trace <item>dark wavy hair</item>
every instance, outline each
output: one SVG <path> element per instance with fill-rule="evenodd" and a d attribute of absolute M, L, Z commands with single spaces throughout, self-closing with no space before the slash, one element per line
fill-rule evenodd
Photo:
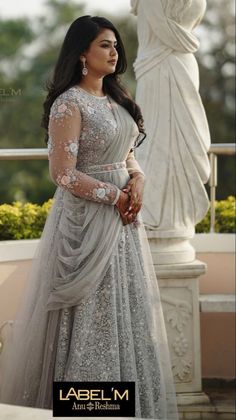
<path fill-rule="evenodd" d="M 46 128 L 45 142 L 48 143 L 48 129 L 50 109 L 53 103 L 58 96 L 69 88 L 79 84 L 82 77 L 82 69 L 83 65 L 79 57 L 89 48 L 91 43 L 103 29 L 109 29 L 113 31 L 116 37 L 117 43 L 118 61 L 116 67 L 115 72 L 104 77 L 103 82 L 103 88 L 104 92 L 112 97 L 115 101 L 126 109 L 133 118 L 139 129 L 140 134 L 136 140 L 134 146 L 131 150 L 138 146 L 142 143 L 146 136 L 144 129 L 142 114 L 140 108 L 131 97 L 129 93 L 121 83 L 119 79 L 119 75 L 124 73 L 127 68 L 127 62 L 124 47 L 118 31 L 110 21 L 103 17 L 93 17 L 87 15 L 78 18 L 72 23 L 67 32 L 64 40 L 56 63 L 52 80 L 48 80 L 45 85 L 45 88 L 48 92 L 46 99 L 43 104 L 44 111 L 42 116 L 41 127 Z"/>

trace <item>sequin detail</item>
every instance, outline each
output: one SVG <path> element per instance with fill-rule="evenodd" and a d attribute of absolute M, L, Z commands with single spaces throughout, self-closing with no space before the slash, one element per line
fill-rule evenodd
<path fill-rule="evenodd" d="M 64 150 L 71 153 L 73 156 L 77 156 L 78 149 L 79 147 L 77 142 L 71 141 L 68 146 L 65 146 Z"/>
<path fill-rule="evenodd" d="M 86 96 L 78 90 L 72 88 L 60 95 L 54 102 L 51 108 L 49 126 L 48 154 L 50 174 L 52 179 L 56 185 L 69 191 L 76 196 L 90 200 L 112 205 L 116 204 L 120 194 L 120 189 L 114 184 L 107 182 L 99 182 L 94 178 L 86 174 L 85 165 L 90 166 L 99 161 L 99 154 L 104 152 L 104 147 L 108 147 L 105 139 L 111 141 L 116 132 L 117 125 L 112 110 L 107 105 L 110 101 L 100 101 L 94 97 Z"/>
<path fill-rule="evenodd" d="M 61 310 L 61 318 L 55 370 L 55 381 L 86 381 L 136 381 L 136 417 L 162 418 L 159 410 L 160 376 L 157 352 L 157 347 L 149 329 L 147 314 L 144 280 L 146 275 L 142 261 L 139 257 L 141 251 L 138 233 L 131 225 L 123 226 L 106 274 L 100 286 L 77 306 Z M 136 256 L 130 250 L 135 244 Z M 138 272 L 136 266 L 140 267 Z"/>
<path fill-rule="evenodd" d="M 68 157 L 72 156 L 77 156 L 79 148 L 78 139 L 73 139 L 75 140 L 68 140 L 67 144 L 65 141 L 64 150 L 64 151 L 69 152 L 68 155 Z M 49 137 L 47 146 L 48 150 L 48 155 L 52 154 L 54 150 L 53 141 L 51 137 Z"/>
<path fill-rule="evenodd" d="M 67 104 L 67 101 L 64 101 L 63 95 L 61 95 L 57 97 L 57 98 L 54 102 L 52 108 L 51 106 L 50 114 L 50 118 L 65 118 L 65 116 L 71 116 L 73 115 L 73 111 L 69 105 L 72 105 L 68 102 Z"/>
<path fill-rule="evenodd" d="M 91 165 L 87 167 L 83 167 L 83 170 L 87 172 L 86 173 L 90 174 L 95 173 L 99 173 L 103 172 L 112 171 L 119 169 L 125 169 L 126 167 L 126 162 L 113 162 L 115 163 L 96 165 Z"/>

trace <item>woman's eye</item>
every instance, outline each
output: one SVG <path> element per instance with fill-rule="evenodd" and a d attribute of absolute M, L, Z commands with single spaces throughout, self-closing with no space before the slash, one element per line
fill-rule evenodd
<path fill-rule="evenodd" d="M 101 47 L 104 48 L 108 48 L 111 46 L 108 44 L 102 44 Z M 114 45 L 114 48 L 117 49 L 118 45 Z"/>

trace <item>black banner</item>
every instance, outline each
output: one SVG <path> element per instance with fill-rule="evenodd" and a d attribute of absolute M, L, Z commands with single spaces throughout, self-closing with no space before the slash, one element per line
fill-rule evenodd
<path fill-rule="evenodd" d="M 107 417 L 135 417 L 135 382 L 53 382 L 53 417 L 87 417 L 101 417 L 99 416 Z"/>

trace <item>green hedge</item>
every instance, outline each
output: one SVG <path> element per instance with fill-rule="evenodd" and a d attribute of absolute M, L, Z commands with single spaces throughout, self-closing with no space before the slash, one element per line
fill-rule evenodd
<path fill-rule="evenodd" d="M 236 198 L 230 195 L 226 200 L 216 201 L 215 204 L 215 233 L 235 233 L 235 225 L 236 211 L 235 213 L 236 208 L 235 203 L 236 205 Z M 208 233 L 210 230 L 210 208 L 207 214 L 201 222 L 196 225 L 196 233 L 204 233 L 204 232 Z"/>
<path fill-rule="evenodd" d="M 7 204 L 0 205 L 0 240 L 25 239 L 31 239 L 40 238 L 45 222 L 47 216 L 52 204 L 53 199 L 50 199 L 41 206 L 36 204 L 28 203 L 24 204 L 20 202 L 15 202 L 11 205 Z M 215 202 L 216 210 L 216 218 L 215 231 L 221 233 L 235 233 L 235 197 L 229 196 L 226 200 Z M 196 227 L 196 233 L 209 232 L 210 228 L 210 209 L 205 217 Z"/>
<path fill-rule="evenodd" d="M 53 199 L 50 199 L 41 206 L 36 204 L 26 203 L 24 204 L 18 201 L 13 203 L 12 205 L 6 204 L 0 205 L 0 240 L 25 239 L 34 239 L 40 237 L 48 214 L 52 204 Z"/>

